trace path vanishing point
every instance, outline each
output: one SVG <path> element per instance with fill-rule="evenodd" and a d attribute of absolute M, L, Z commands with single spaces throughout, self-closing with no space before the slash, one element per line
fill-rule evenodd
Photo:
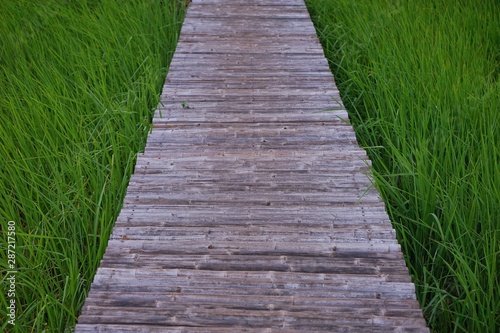
<path fill-rule="evenodd" d="M 144 153 L 139 155 L 123 206 L 76 326 L 78 332 L 428 332 L 401 250 L 379 194 L 370 181 L 367 154 L 359 146 L 346 112 L 341 105 L 338 91 L 303 0 L 194 0 L 187 13 Z"/>

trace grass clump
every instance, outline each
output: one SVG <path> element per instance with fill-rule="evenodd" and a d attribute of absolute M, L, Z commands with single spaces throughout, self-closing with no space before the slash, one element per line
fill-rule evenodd
<path fill-rule="evenodd" d="M 110 231 L 119 211 L 134 164 L 136 153 L 143 149 L 153 113 L 166 75 L 166 69 L 174 51 L 185 9 L 184 0 L 155 1 L 149 0 L 120 1 L 116 0 L 94 0 L 80 1 L 52 0 L 38 1 L 17 0 L 0 2 L 0 135 L 0 228 L 6 231 L 8 221 L 16 222 L 16 326 L 8 325 L 6 311 L 9 300 L 4 288 L 7 282 L 3 279 L 0 297 L 0 331 L 25 332 L 66 332 L 73 327 L 105 248 Z M 9 270 L 7 262 L 7 237 L 3 233 L 0 242 L 0 268 L 4 274 Z"/>
<path fill-rule="evenodd" d="M 308 0 L 307 4 L 354 125 L 361 145 L 367 148 L 372 160 L 377 185 L 385 201 L 417 287 L 417 294 L 430 327 L 436 332 L 500 332 L 500 282 L 498 268 L 500 252 L 500 95 L 499 71 L 500 9 L 496 0 L 474 1 L 461 0 L 419 1 L 377 0 Z"/>

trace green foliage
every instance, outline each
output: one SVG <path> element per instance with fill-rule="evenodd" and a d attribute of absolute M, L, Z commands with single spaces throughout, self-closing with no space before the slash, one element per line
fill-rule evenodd
<path fill-rule="evenodd" d="M 307 3 L 361 144 L 366 147 L 372 160 L 377 185 L 383 196 L 417 286 L 417 294 L 429 324 L 435 332 L 500 332 L 500 282 L 498 268 L 500 249 L 500 87 L 499 79 L 500 11 L 498 2 L 491 0 L 480 1 L 454 0 L 425 1 L 383 0 L 309 0 Z"/>
<path fill-rule="evenodd" d="M 0 144 L 0 224 L 2 230 L 7 230 L 7 220 L 16 221 L 17 318 L 15 327 L 9 326 L 6 319 L 7 297 L 5 292 L 0 292 L 0 331 L 33 332 L 63 332 L 73 327 L 105 248 L 110 231 L 119 211 L 134 164 L 136 153 L 143 149 L 153 113 L 164 81 L 169 60 L 173 54 L 185 10 L 184 1 L 157 1 L 147 0 L 125 1 L 113 0 L 91 1 L 47 0 L 41 1 L 15 0 L 0 2 Z M 0 241 L 0 268 L 4 274 L 7 269 L 7 237 L 2 234 Z"/>

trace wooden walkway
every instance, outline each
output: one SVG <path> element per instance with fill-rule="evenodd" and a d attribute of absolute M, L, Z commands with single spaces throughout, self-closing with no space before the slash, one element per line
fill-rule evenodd
<path fill-rule="evenodd" d="M 80 317 L 77 332 L 428 332 L 399 246 L 379 194 L 369 183 L 366 151 L 359 148 L 346 113 L 337 102 L 340 98 L 303 0 L 194 0 L 188 12 L 162 95 L 162 106 L 156 114 L 145 152 L 139 156 L 123 207 Z"/>

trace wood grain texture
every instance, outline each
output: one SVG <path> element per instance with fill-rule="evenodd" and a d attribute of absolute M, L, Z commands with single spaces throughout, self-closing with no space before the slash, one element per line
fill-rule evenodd
<path fill-rule="evenodd" d="M 360 148 L 304 4 L 303 0 L 193 0 L 186 17 L 144 153 L 139 154 L 124 203 L 79 319 L 75 332 L 428 332 L 401 250 L 381 199 L 370 178 L 370 162 L 364 150 Z"/>

